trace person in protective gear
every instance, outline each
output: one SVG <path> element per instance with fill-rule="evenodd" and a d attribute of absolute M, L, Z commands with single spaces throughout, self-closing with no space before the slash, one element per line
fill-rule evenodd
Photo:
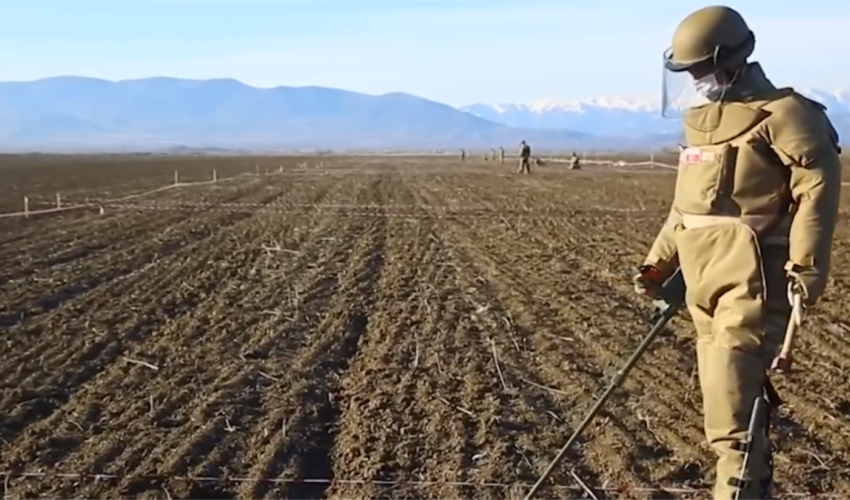
<path fill-rule="evenodd" d="M 745 466 L 741 442 L 745 439 L 754 402 L 768 388 L 767 372 L 782 343 L 791 312 L 787 291 L 789 285 L 812 307 L 824 292 L 829 270 L 841 185 L 838 136 L 822 106 L 789 88 L 777 88 L 769 81 L 759 63 L 747 61 L 755 48 L 755 37 L 740 14 L 729 7 L 713 6 L 695 11 L 678 24 L 664 58 L 667 72 L 689 75 L 703 103 L 684 109 L 685 147 L 681 150 L 671 211 L 634 280 L 637 293 L 654 296 L 665 279 L 680 267 L 687 286 L 686 303 L 697 331 L 697 364 L 703 400 L 704 432 L 717 457 L 714 499 L 768 499 L 772 479 L 771 450 L 764 433 L 759 433 L 749 452 L 745 474 L 749 481 L 737 481 Z"/>
<path fill-rule="evenodd" d="M 518 172 L 521 173 L 530 173 L 530 162 L 531 150 L 529 145 L 523 139 L 520 144 L 520 164 Z"/>
<path fill-rule="evenodd" d="M 580 160 L 578 156 L 575 152 L 573 152 L 570 159 L 570 167 L 568 167 L 572 170 L 577 170 L 581 168 L 580 165 Z"/>

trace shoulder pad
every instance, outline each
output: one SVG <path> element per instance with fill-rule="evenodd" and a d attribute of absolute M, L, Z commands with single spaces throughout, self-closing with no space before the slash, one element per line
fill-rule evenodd
<path fill-rule="evenodd" d="M 801 95 L 800 97 L 801 97 L 807 101 L 812 105 L 822 111 L 826 112 L 827 110 L 827 106 L 822 103 Z"/>
<path fill-rule="evenodd" d="M 773 139 L 774 147 L 781 149 L 790 157 L 795 159 L 798 164 L 805 165 L 813 156 L 818 148 L 829 147 L 840 153 L 839 138 L 837 131 L 826 112 L 826 107 L 822 104 L 807 97 L 791 89 L 785 96 L 770 102 L 762 108 L 772 114 L 768 126 L 770 130 L 769 135 Z"/>
<path fill-rule="evenodd" d="M 826 108 L 822 104 L 794 91 L 790 91 L 782 94 L 771 100 L 763 104 L 762 108 L 781 118 L 789 118 L 793 117 L 802 119 L 806 117 L 814 117 L 813 113 L 824 113 Z"/>
<path fill-rule="evenodd" d="M 798 99 L 804 102 L 822 112 L 827 112 L 827 106 L 820 102 L 810 98 L 795 90 L 791 87 L 786 87 L 778 90 L 783 91 L 788 95 L 793 96 Z"/>

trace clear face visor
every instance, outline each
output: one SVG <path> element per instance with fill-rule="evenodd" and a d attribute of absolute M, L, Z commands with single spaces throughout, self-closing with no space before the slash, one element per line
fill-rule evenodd
<path fill-rule="evenodd" d="M 662 67 L 663 74 L 662 79 L 662 93 L 661 108 L 663 118 L 680 119 L 688 109 L 709 103 L 720 98 L 724 89 L 718 83 L 714 73 L 709 73 L 704 77 L 697 79 L 683 66 L 678 67 L 670 63 L 672 48 L 668 48 L 663 54 Z M 675 70 L 671 69 L 671 65 Z"/>

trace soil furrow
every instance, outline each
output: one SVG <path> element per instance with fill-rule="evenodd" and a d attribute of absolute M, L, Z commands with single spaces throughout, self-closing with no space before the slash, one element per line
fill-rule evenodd
<path fill-rule="evenodd" d="M 415 479 L 422 471 L 424 452 L 421 448 L 421 429 L 407 425 L 425 418 L 427 414 L 417 395 L 417 370 L 421 370 L 421 345 L 418 325 L 422 307 L 417 293 L 418 277 L 425 266 L 433 265 L 433 241 L 429 237 L 432 228 L 397 226 L 390 223 L 385 253 L 385 266 L 370 315 L 369 330 L 344 379 L 340 382 L 339 405 L 342 410 L 338 433 L 332 453 L 333 476 L 344 478 L 357 477 L 373 480 Z M 371 485 L 344 485 L 332 487 L 328 494 L 330 498 L 373 498 L 381 495 L 381 487 Z M 408 370 L 399 370 L 404 365 Z"/>
<path fill-rule="evenodd" d="M 383 264 L 383 250 L 387 236 L 386 221 L 379 220 L 366 224 L 346 225 L 336 238 L 341 246 L 353 245 L 346 265 L 342 263 L 335 285 L 326 280 L 334 275 L 333 268 L 319 268 L 324 272 L 331 274 L 318 282 L 325 288 L 335 289 L 337 301 L 332 304 L 315 327 L 289 368 L 287 380 L 280 379 L 275 400 L 269 400 L 270 411 L 259 426 L 265 431 L 260 434 L 254 432 L 254 439 L 263 436 L 251 448 L 259 451 L 259 455 L 242 457 L 239 461 L 251 467 L 249 471 L 264 477 L 275 477 L 281 473 L 298 475 L 329 474 L 333 471 L 330 454 L 333 443 L 334 428 L 339 409 L 334 399 L 339 378 L 356 352 L 360 338 L 367 330 L 372 288 L 377 281 Z M 270 485 L 261 482 L 244 485 L 249 496 L 264 496 Z M 295 456 L 292 438 L 305 437 L 313 445 Z M 381 185 L 378 179 L 365 194 L 367 197 L 376 195 Z M 299 400 L 303 403 L 297 408 L 291 408 L 292 403 Z M 286 433 L 279 431 L 284 426 Z"/>
<path fill-rule="evenodd" d="M 38 347 L 24 354 L 19 360 L 18 370 L 19 378 L 8 378 L 4 381 L 3 390 L 4 395 L 0 408 L 6 408 L 8 413 L 4 416 L 3 437 L 7 438 L 22 430 L 21 423 L 47 417 L 58 407 L 65 404 L 74 392 L 82 385 L 93 379 L 128 350 L 132 344 L 140 342 L 154 331 L 158 324 L 148 318 L 127 318 L 127 312 L 120 307 L 115 310 L 118 316 L 113 320 L 99 321 L 97 326 L 104 325 L 104 333 L 100 333 L 96 327 L 87 321 L 81 332 L 79 328 L 69 328 L 64 337 L 70 344 L 48 348 Z M 160 305 L 158 317 L 166 321 L 191 309 L 199 302 L 198 291 L 176 288 L 169 304 L 167 297 Z M 201 239 L 193 241 L 173 251 L 174 258 L 165 261 L 174 265 L 179 269 L 182 265 L 179 255 L 187 256 L 208 240 L 239 226 L 246 219 L 238 217 L 234 221 Z M 62 324 L 63 317 L 74 312 L 61 309 L 43 322 L 27 325 L 18 332 L 36 336 L 51 325 Z M 58 359 L 61 366 L 69 367 L 69 371 L 59 372 L 46 379 L 35 371 L 26 368 L 33 363 L 33 355 L 38 355 L 39 363 L 53 363 Z M 105 289 L 101 294 L 93 293 L 80 309 L 95 309 L 99 307 L 98 300 L 100 294 L 109 297 L 115 292 Z M 128 287 L 138 287 L 137 282 L 149 277 L 142 272 L 138 277 L 122 284 Z M 206 261 L 202 256 L 195 263 L 197 269 L 214 260 Z M 42 388 L 33 393 L 29 387 L 33 380 Z M 152 274 L 164 280 L 174 276 Z M 127 298 L 135 299 L 134 294 L 127 294 Z M 156 286 L 149 291 L 156 293 Z M 167 263 L 163 270 L 170 269 Z M 128 309 L 134 308 L 131 302 Z"/>
<path fill-rule="evenodd" d="M 23 297 L 17 298 L 18 302 L 12 302 L 0 316 L 0 324 L 14 322 L 14 326 L 20 326 L 45 313 L 57 309 L 117 280 L 124 278 L 145 265 L 164 259 L 192 245 L 201 244 L 228 226 L 235 225 L 253 216 L 252 212 L 215 214 L 205 225 L 198 225 L 197 219 L 189 219 L 184 229 L 179 226 L 166 227 L 164 233 L 171 236 L 147 234 L 147 241 L 140 245 L 132 246 L 131 251 L 119 253 L 119 257 L 109 253 L 95 257 L 94 262 L 85 260 L 80 268 L 69 270 L 76 279 L 64 280 L 61 275 L 54 275 L 49 282 L 43 282 L 38 286 L 25 288 Z M 275 199 L 279 194 L 273 193 L 265 195 L 264 200 Z M 55 284 L 61 285 L 57 291 Z M 30 306 L 34 300 L 34 307 Z"/>
<path fill-rule="evenodd" d="M 332 477 L 333 469 L 331 456 L 340 410 L 337 399 L 340 378 L 348 368 L 349 361 L 356 355 L 361 339 L 368 329 L 373 288 L 379 279 L 383 264 L 386 228 L 381 221 L 351 233 L 362 234 L 353 249 L 350 264 L 339 277 L 336 299 L 291 368 L 289 376 L 292 384 L 282 396 L 272 420 L 285 421 L 287 432 L 278 434 L 262 448 L 252 470 L 259 477 L 315 478 L 328 479 Z M 285 485 L 275 492 L 274 497 L 319 498 L 327 485 L 306 483 Z M 269 495 L 269 484 L 260 482 L 246 485 L 241 494 L 255 498 Z"/>
<path fill-rule="evenodd" d="M 80 239 L 85 239 L 85 244 L 90 247 L 99 248 L 130 244 L 133 240 L 116 240 L 112 231 L 120 231 L 121 237 L 136 238 L 145 234 L 152 225 L 165 226 L 188 219 L 192 214 L 175 214 L 172 219 L 154 220 L 138 217 L 126 211 L 104 210 L 104 214 L 76 220 L 52 227 L 45 228 L 40 224 L 34 224 L 29 227 L 24 220 L 20 231 L 15 232 L 16 239 L 1 242 L 7 248 L 15 248 L 14 259 L 24 262 L 28 266 L 18 271 L 23 273 L 31 272 L 32 268 L 39 269 L 46 266 L 64 263 L 68 257 L 62 257 L 66 253 L 75 253 L 81 249 Z M 263 187 L 255 184 L 243 188 L 230 190 L 226 193 L 225 202 L 233 202 L 257 194 Z M 157 199 L 179 196 L 185 199 L 189 193 L 172 190 L 156 194 Z M 7 255 L 0 253 L 0 259 L 6 260 Z M 19 241 L 27 243 L 12 246 Z"/>

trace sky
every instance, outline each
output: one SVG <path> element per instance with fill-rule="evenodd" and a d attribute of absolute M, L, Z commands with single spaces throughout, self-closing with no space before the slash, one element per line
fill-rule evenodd
<path fill-rule="evenodd" d="M 475 103 L 566 101 L 599 97 L 652 98 L 660 94 L 662 73 L 661 55 L 668 46 L 675 26 L 687 13 L 711 3 L 684 0 L 605 0 L 425 1 L 145 0 L 0 0 L 0 48 L 0 81 L 24 81 L 59 75 L 80 75 L 114 80 L 158 76 L 189 78 L 233 78 L 257 87 L 318 85 L 375 94 L 400 91 L 457 106 Z M 774 84 L 830 90 L 850 88 L 849 68 L 845 66 L 850 56 L 850 2 L 835 0 L 731 0 L 726 4 L 742 12 L 758 38 L 754 58 L 760 61 Z"/>

